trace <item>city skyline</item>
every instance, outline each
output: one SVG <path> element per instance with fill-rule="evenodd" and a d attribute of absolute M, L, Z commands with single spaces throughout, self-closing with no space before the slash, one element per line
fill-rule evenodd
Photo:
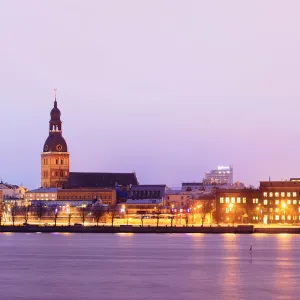
<path fill-rule="evenodd" d="M 165 183 L 170 186 L 179 186 L 181 182 L 202 180 L 205 172 L 221 164 L 234 165 L 234 179 L 258 186 L 258 180 L 276 180 L 299 177 L 297 152 L 300 146 L 298 118 L 300 66 L 298 30 L 300 24 L 297 14 L 300 4 L 294 0 L 289 7 L 277 1 L 245 4 L 233 1 L 233 5 L 200 3 L 193 1 L 188 5 L 177 2 L 152 3 L 142 7 L 138 2 L 119 3 L 117 9 L 113 4 L 92 2 L 89 7 L 75 1 L 62 3 L 46 1 L 42 4 L 34 1 L 26 3 L 19 2 L 17 10 L 14 3 L 2 4 L 0 23 L 4 42 L 0 51 L 1 75 L 2 140 L 0 151 L 0 176 L 5 181 L 34 188 L 39 186 L 40 171 L 39 158 L 47 132 L 49 112 L 53 102 L 53 88 L 58 87 L 57 99 L 62 112 L 63 132 L 72 153 L 71 171 L 136 172 L 141 183 Z"/>

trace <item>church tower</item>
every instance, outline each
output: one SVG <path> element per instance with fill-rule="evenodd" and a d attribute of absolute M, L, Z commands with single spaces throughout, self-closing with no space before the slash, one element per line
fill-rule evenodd
<path fill-rule="evenodd" d="M 47 188 L 52 187 L 50 188 L 62 187 L 68 183 L 69 173 L 69 154 L 67 150 L 67 144 L 65 140 L 62 135 L 62 123 L 60 117 L 61 113 L 57 106 L 56 95 L 55 97 L 54 106 L 50 114 L 51 118 L 49 124 L 49 135 L 44 145 L 43 151 L 41 155 L 41 186 Z"/>

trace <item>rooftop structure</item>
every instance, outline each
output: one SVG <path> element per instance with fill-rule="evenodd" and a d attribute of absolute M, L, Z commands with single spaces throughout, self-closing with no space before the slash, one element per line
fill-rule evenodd
<path fill-rule="evenodd" d="M 205 173 L 205 176 L 203 182 L 205 184 L 233 184 L 233 167 L 231 166 L 218 166 L 217 169 L 211 170 L 210 171 Z"/>

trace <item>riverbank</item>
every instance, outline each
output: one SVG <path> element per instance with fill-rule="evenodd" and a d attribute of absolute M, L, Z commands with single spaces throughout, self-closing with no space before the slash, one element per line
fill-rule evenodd
<path fill-rule="evenodd" d="M 165 226 L 153 227 L 149 226 L 145 227 L 137 227 L 129 225 L 113 226 L 115 227 L 107 226 L 84 226 L 80 227 L 76 226 L 44 226 L 33 225 L 29 226 L 0 226 L 0 232 L 4 233 L 7 232 L 34 233 L 38 232 L 45 233 L 61 232 L 62 233 L 175 233 L 198 233 L 221 234 L 227 233 L 236 234 L 249 234 L 256 233 L 279 234 L 283 233 L 296 234 L 300 234 L 300 227 L 254 227 L 253 225 L 223 226 L 212 227 L 208 226 L 198 227 L 193 226 L 183 227 L 171 227 Z"/>

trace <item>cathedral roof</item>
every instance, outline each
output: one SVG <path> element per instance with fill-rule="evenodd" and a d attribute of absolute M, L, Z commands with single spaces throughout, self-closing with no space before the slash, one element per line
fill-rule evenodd
<path fill-rule="evenodd" d="M 43 152 L 66 152 L 68 151 L 67 146 L 67 144 L 65 140 L 60 132 L 52 132 L 54 133 L 50 133 L 44 145 Z"/>

